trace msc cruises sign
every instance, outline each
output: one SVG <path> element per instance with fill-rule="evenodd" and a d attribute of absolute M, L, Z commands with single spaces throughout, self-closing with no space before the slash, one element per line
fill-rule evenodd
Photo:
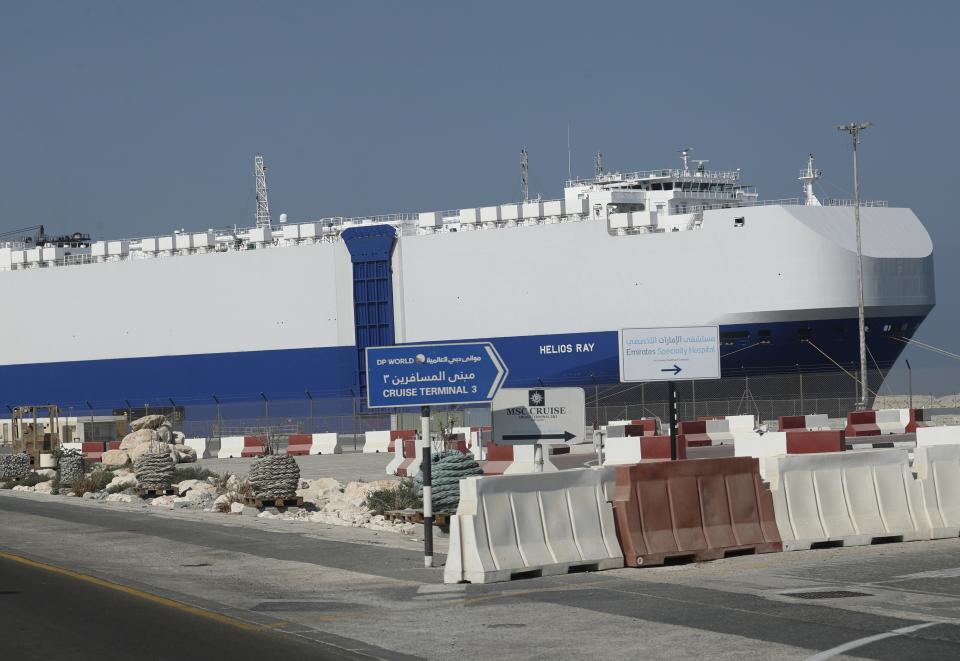
<path fill-rule="evenodd" d="M 490 342 L 407 345 L 366 348 L 368 406 L 372 408 L 411 407 L 456 404 L 487 403 L 491 401 L 507 377 L 508 369 Z"/>
<path fill-rule="evenodd" d="M 720 367 L 719 330 L 717 326 L 692 327 L 637 328 L 623 329 L 620 333 L 620 382 L 676 381 L 702 379 L 719 379 L 721 375 Z"/>

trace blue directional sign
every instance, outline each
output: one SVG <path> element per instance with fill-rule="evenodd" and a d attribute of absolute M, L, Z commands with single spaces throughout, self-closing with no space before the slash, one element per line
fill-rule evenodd
<path fill-rule="evenodd" d="M 412 407 L 490 402 L 507 377 L 508 369 L 492 344 L 488 342 L 466 343 L 406 345 L 366 348 L 366 357 L 368 407 L 375 408 Z"/>

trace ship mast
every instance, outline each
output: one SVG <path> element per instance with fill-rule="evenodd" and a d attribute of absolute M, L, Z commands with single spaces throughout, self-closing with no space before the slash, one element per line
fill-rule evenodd
<path fill-rule="evenodd" d="M 521 151 L 521 194 L 523 202 L 529 202 L 529 193 L 528 176 L 529 172 L 528 155 L 526 148 L 522 146 Z"/>
<path fill-rule="evenodd" d="M 266 167 L 264 163 L 264 157 L 260 154 L 255 155 L 255 177 L 256 199 L 256 227 L 271 227 L 271 218 L 268 199 L 268 192 L 266 178 Z"/>
<path fill-rule="evenodd" d="M 819 200 L 816 196 L 813 189 L 813 183 L 822 176 L 822 171 L 814 169 L 814 155 L 809 153 L 807 168 L 802 171 L 798 179 L 802 182 L 803 186 L 804 202 L 805 206 L 822 206 Z"/>

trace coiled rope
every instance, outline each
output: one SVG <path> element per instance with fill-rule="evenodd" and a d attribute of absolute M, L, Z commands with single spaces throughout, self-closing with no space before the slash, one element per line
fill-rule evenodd
<path fill-rule="evenodd" d="M 163 453 L 147 452 L 140 456 L 133 465 L 140 489 L 159 490 L 165 490 L 171 486 L 174 470 L 174 464 L 169 453 Z"/>
<path fill-rule="evenodd" d="M 257 497 L 269 499 L 289 499 L 295 497 L 300 478 L 300 469 L 293 456 L 283 455 L 268 455 L 254 461 L 248 473 L 248 478 Z"/>
<path fill-rule="evenodd" d="M 432 464 L 431 468 L 432 482 L 432 504 L 434 511 L 454 512 L 458 505 L 460 496 L 459 485 L 461 479 L 468 477 L 482 474 L 482 470 L 471 453 L 463 453 L 457 450 L 448 450 L 432 454 Z M 423 477 L 421 470 L 415 477 L 416 492 L 418 496 L 422 497 Z"/>

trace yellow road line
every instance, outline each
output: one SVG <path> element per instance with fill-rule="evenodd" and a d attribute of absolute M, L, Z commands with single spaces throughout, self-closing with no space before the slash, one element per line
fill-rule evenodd
<path fill-rule="evenodd" d="M 5 559 L 38 569 L 65 576 L 94 585 L 112 590 L 157 604 L 175 609 L 185 613 L 191 614 L 247 631 L 255 631 L 265 629 L 259 625 L 242 621 L 228 616 L 185 604 L 181 602 L 149 593 L 141 590 L 70 570 L 39 562 L 20 556 L 0 551 L 0 559 Z"/>

